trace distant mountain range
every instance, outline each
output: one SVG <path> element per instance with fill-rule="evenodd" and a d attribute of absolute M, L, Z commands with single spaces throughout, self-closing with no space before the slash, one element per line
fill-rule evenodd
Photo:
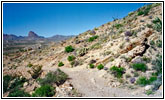
<path fill-rule="evenodd" d="M 28 36 L 17 36 L 12 34 L 8 35 L 10 34 L 3 34 L 3 39 L 4 41 L 9 40 L 39 40 L 54 41 L 59 41 L 64 40 L 75 36 L 73 35 L 67 36 L 59 35 L 55 35 L 51 37 L 46 38 L 42 36 L 37 35 L 35 32 L 31 31 L 29 31 Z"/>

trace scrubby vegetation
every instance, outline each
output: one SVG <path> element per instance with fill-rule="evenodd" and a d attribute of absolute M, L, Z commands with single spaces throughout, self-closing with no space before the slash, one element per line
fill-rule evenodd
<path fill-rule="evenodd" d="M 71 45 L 66 47 L 65 48 L 65 52 L 70 53 L 68 52 L 73 52 L 74 50 L 74 49 Z"/>
<path fill-rule="evenodd" d="M 27 66 L 27 67 L 31 68 L 33 66 L 30 62 Z"/>
<path fill-rule="evenodd" d="M 102 69 L 105 67 L 101 64 L 97 66 L 97 69 L 101 70 Z"/>
<path fill-rule="evenodd" d="M 91 68 L 94 68 L 95 67 L 94 64 L 89 64 L 90 69 Z"/>
<path fill-rule="evenodd" d="M 149 12 L 152 7 L 151 3 L 150 5 L 148 5 L 144 7 L 142 8 L 144 9 L 140 9 L 140 11 L 138 13 L 139 17 L 141 15 L 147 16 L 145 15 L 148 15 Z"/>
<path fill-rule="evenodd" d="M 34 93 L 31 95 L 34 97 L 51 97 L 55 94 L 54 89 L 53 87 L 47 84 L 42 86 L 41 87 L 36 89 Z"/>
<path fill-rule="evenodd" d="M 152 21 L 154 24 L 154 29 L 159 32 L 163 31 L 162 30 L 162 21 L 157 17 Z"/>
<path fill-rule="evenodd" d="M 63 62 L 59 62 L 58 66 L 60 66 L 58 67 L 64 66 Z"/>
<path fill-rule="evenodd" d="M 153 82 L 158 79 L 156 78 L 158 77 L 152 76 L 148 79 L 144 76 L 141 76 L 141 78 L 140 76 L 136 82 L 138 85 L 145 86 L 149 84 L 153 84 L 151 83 Z"/>
<path fill-rule="evenodd" d="M 8 97 L 30 97 L 31 95 L 30 94 L 25 92 L 22 90 L 15 89 L 13 90 L 9 93 Z"/>
<path fill-rule="evenodd" d="M 141 71 L 144 72 L 148 69 L 147 68 L 146 64 L 142 63 L 136 63 L 132 64 L 133 69 L 137 71 Z"/>
<path fill-rule="evenodd" d="M 123 27 L 123 25 L 121 24 L 116 24 L 113 26 L 117 29 L 120 29 L 118 28 Z"/>
<path fill-rule="evenodd" d="M 114 66 L 110 68 L 110 70 L 112 73 L 112 75 L 113 73 L 115 77 L 120 78 L 121 78 L 124 73 L 125 69 L 122 67 L 118 67 Z"/>
<path fill-rule="evenodd" d="M 52 84 L 57 83 L 55 84 L 59 85 L 63 83 L 67 80 L 68 76 L 68 75 L 64 73 L 64 72 L 59 69 L 58 69 L 54 72 L 50 72 L 44 77 L 46 78 L 40 79 L 39 78 L 39 82 L 41 85 Z"/>
<path fill-rule="evenodd" d="M 72 61 L 76 59 L 76 57 L 72 55 L 70 57 L 69 55 L 67 59 L 69 60 L 67 61 Z"/>
<path fill-rule="evenodd" d="M 3 78 L 3 93 L 8 92 L 6 91 L 10 91 L 8 97 L 29 97 L 30 95 L 22 90 L 20 90 L 23 86 L 24 82 L 28 81 L 23 77 L 13 77 L 9 75 L 5 75 Z"/>
<path fill-rule="evenodd" d="M 92 42 L 93 41 L 99 37 L 98 35 L 94 36 L 93 36 L 88 39 L 88 42 Z"/>
<path fill-rule="evenodd" d="M 14 78 L 13 77 L 8 75 L 4 75 L 6 76 L 3 76 L 3 93 L 5 93 L 8 89 L 10 81 Z"/>

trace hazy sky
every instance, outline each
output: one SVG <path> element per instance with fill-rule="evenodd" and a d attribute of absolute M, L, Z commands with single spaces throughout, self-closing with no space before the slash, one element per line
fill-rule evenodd
<path fill-rule="evenodd" d="M 49 37 L 57 34 L 62 35 L 78 35 L 78 34 L 86 31 L 87 30 L 92 29 L 101 25 L 108 22 L 113 20 L 112 17 L 118 18 L 122 18 L 128 14 L 129 12 L 137 10 L 139 8 L 145 4 L 143 3 L 4 3 L 3 6 L 3 33 L 8 34 L 12 34 L 24 36 L 28 36 L 27 35 L 29 31 L 33 31 L 39 35 L 42 36 Z"/>

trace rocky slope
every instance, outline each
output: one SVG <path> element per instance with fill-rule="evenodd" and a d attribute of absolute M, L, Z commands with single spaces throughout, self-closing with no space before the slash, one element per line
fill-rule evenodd
<path fill-rule="evenodd" d="M 3 56 L 3 75 L 8 75 L 21 77 L 25 77 L 27 80 L 21 89 L 24 89 L 25 92 L 32 94 L 36 96 L 37 88 L 42 87 L 40 79 L 44 79 L 48 81 L 48 77 L 47 73 L 52 72 L 56 72 L 58 67 L 62 71 L 66 73 L 68 77 L 64 82 L 64 80 L 59 83 L 52 83 L 53 90 L 56 94 L 50 95 L 55 97 L 72 96 L 95 97 L 149 97 L 147 96 L 156 97 L 162 97 L 162 90 L 161 86 L 162 82 L 162 41 L 162 4 L 151 4 L 138 9 L 137 11 L 131 12 L 126 17 L 104 24 L 101 26 L 92 30 L 89 30 L 77 36 L 59 43 L 52 43 L 47 47 L 40 49 L 34 50 L 30 50 L 23 52 L 18 52 L 13 55 Z M 7 96 L 11 90 L 4 92 L 4 96 Z M 41 65 L 41 68 L 37 67 Z"/>

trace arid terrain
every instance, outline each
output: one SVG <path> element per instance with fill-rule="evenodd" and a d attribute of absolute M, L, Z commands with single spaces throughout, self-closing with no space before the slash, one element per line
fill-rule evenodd
<path fill-rule="evenodd" d="M 43 48 L 41 43 L 41 48 L 37 46 L 33 48 L 30 48 L 31 45 L 28 45 L 29 48 L 24 48 L 16 52 L 8 53 L 3 55 L 3 96 L 6 97 L 75 97 L 162 97 L 162 4 L 153 3 L 155 4 L 146 5 L 140 8 L 135 11 L 131 12 L 125 17 L 121 19 L 114 19 L 114 21 L 105 23 L 99 27 L 94 28 L 93 30 L 89 30 L 74 37 L 58 42 L 49 42 Z"/>

